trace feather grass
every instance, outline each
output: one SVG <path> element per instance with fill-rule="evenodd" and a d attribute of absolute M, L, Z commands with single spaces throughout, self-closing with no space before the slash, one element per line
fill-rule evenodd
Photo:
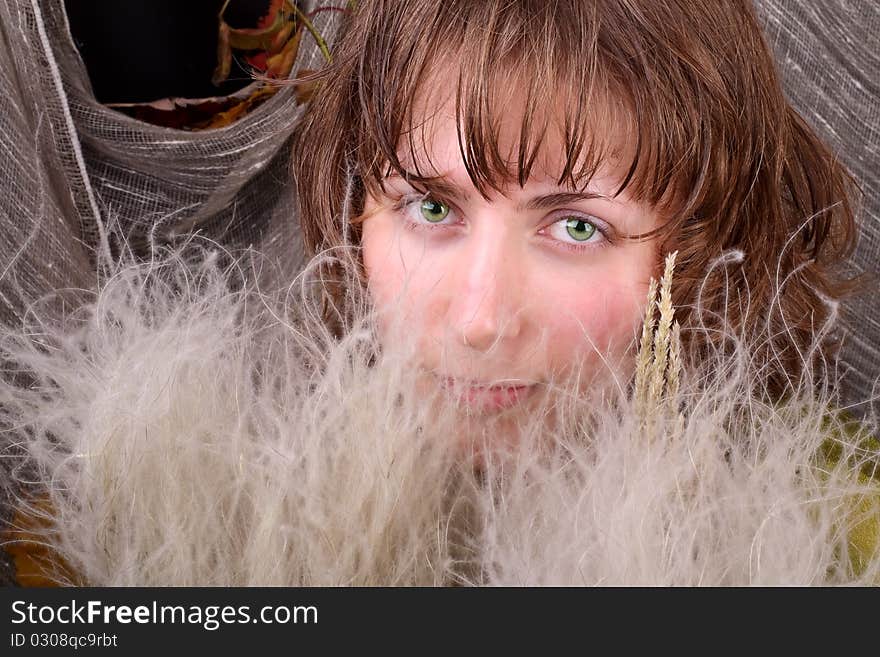
<path fill-rule="evenodd" d="M 870 417 L 856 434 L 833 412 L 833 388 L 806 386 L 783 406 L 755 395 L 761 367 L 720 362 L 685 363 L 670 300 L 674 254 L 659 286 L 652 280 L 631 394 L 622 386 L 608 398 L 592 398 L 564 380 L 533 414 L 516 420 L 515 440 L 498 442 L 496 434 L 511 427 L 488 418 L 469 443 L 458 438 L 467 424 L 450 398 L 419 388 L 411 345 L 381 350 L 370 306 L 354 284 L 349 303 L 356 311 L 339 338 L 321 320 L 326 264 L 353 262 L 347 252 L 322 254 L 284 289 L 268 292 L 255 285 L 259 256 L 221 258 L 215 245 L 190 241 L 185 248 L 171 249 L 145 263 L 126 260 L 109 269 L 91 303 L 57 321 L 33 305 L 24 324 L 0 329 L 1 359 L 34 383 L 24 387 L 7 376 L 0 381 L 0 415 L 6 458 L 15 460 L 19 515 L 41 515 L 40 537 L 77 576 L 46 572 L 62 582 L 96 585 L 474 585 L 621 584 L 661 585 L 862 584 L 880 581 L 877 483 L 859 473 L 877 454 L 863 445 L 877 425 Z M 822 458 L 829 436 L 835 436 L 836 457 Z M 864 533 L 864 550 L 853 552 L 853 540 Z M 21 490 L 40 492 L 39 504 Z M 749 346 L 741 341 L 734 358 Z"/>

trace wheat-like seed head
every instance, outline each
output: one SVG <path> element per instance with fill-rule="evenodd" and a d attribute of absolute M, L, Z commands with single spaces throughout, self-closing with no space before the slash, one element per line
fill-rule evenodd
<path fill-rule="evenodd" d="M 659 287 L 659 300 L 657 299 L 658 285 L 652 277 L 649 285 L 648 300 L 643 323 L 636 369 L 635 401 L 644 421 L 648 420 L 660 407 L 664 399 L 669 400 L 670 404 L 676 405 L 674 400 L 678 392 L 681 365 L 680 350 L 680 328 L 678 323 L 674 321 L 674 308 L 672 303 L 671 290 L 677 252 L 666 255 L 664 271 Z M 659 324 L 655 318 L 655 308 L 660 311 Z"/>
<path fill-rule="evenodd" d="M 639 408 L 643 408 L 647 401 L 647 390 L 652 361 L 651 343 L 655 325 L 655 316 L 654 309 L 658 286 L 656 280 L 652 277 L 649 284 L 645 314 L 643 322 L 636 367 L 634 398 Z"/>

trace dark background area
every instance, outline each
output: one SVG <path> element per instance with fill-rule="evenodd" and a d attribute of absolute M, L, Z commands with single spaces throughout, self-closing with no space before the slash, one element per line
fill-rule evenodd
<path fill-rule="evenodd" d="M 147 102 L 168 97 L 202 98 L 229 94 L 251 82 L 248 72 L 234 61 L 228 81 L 218 88 L 212 84 L 211 77 L 217 62 L 218 16 L 224 0 L 64 0 L 73 37 L 88 70 L 96 97 L 101 103 L 124 103 Z M 232 27 L 251 27 L 266 11 L 270 0 L 233 0 L 225 12 L 226 20 Z"/>

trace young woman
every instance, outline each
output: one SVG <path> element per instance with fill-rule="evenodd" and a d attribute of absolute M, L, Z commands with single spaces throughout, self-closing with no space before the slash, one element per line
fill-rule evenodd
<path fill-rule="evenodd" d="M 21 445 L 49 500 L 19 504 L 48 524 L 41 535 L 74 572 L 54 577 L 93 584 L 815 584 L 880 582 L 880 504 L 875 481 L 877 445 L 831 410 L 834 379 L 828 375 L 836 302 L 853 286 L 835 273 L 855 240 L 849 176 L 785 100 L 751 5 L 744 0 L 557 0 L 360 0 L 333 41 L 333 61 L 322 72 L 293 149 L 300 220 L 310 264 L 278 303 L 246 284 L 250 271 L 220 268 L 214 253 L 195 266 L 176 256 L 117 269 L 73 329 L 40 325 L 2 335 L 6 359 L 44 384 L 27 390 L 0 385 L 0 420 L 22 432 Z M 32 335 L 56 346 L 42 351 Z"/>
<path fill-rule="evenodd" d="M 755 363 L 765 369 L 767 391 L 778 400 L 801 376 L 817 337 L 829 356 L 832 347 L 821 331 L 833 305 L 851 286 L 835 273 L 854 245 L 855 231 L 847 172 L 786 101 L 750 2 L 504 2 L 432 1 L 361 1 L 338 39 L 333 64 L 320 74 L 319 90 L 300 130 L 295 161 L 304 237 L 310 254 L 344 244 L 358 244 L 374 299 L 383 307 L 396 298 L 409 318 L 406 330 L 420 334 L 425 370 L 470 386 L 492 386 L 490 397 L 528 398 L 534 384 L 586 357 L 593 372 L 619 361 L 640 327 L 650 277 L 659 278 L 664 255 L 678 251 L 673 302 L 688 352 L 703 360 L 717 337 L 706 325 L 752 334 Z M 732 253 L 738 261 L 710 274 L 713 261 Z M 600 367 L 597 351 L 610 357 Z"/>

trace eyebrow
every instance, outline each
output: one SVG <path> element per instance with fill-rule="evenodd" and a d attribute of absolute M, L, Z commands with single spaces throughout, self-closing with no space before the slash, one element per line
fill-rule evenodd
<path fill-rule="evenodd" d="M 515 211 L 520 212 L 528 210 L 538 210 L 547 209 L 573 202 L 584 200 L 601 199 L 614 203 L 615 199 L 601 193 L 588 191 L 581 192 L 573 191 L 565 191 L 536 196 L 516 206 Z M 430 177 L 412 176 L 417 182 L 412 182 L 396 173 L 388 175 L 388 179 L 399 179 L 412 186 L 418 184 L 423 186 L 430 191 L 448 198 L 455 198 L 470 201 L 471 197 L 469 193 L 463 191 L 460 187 L 441 176 Z"/>

